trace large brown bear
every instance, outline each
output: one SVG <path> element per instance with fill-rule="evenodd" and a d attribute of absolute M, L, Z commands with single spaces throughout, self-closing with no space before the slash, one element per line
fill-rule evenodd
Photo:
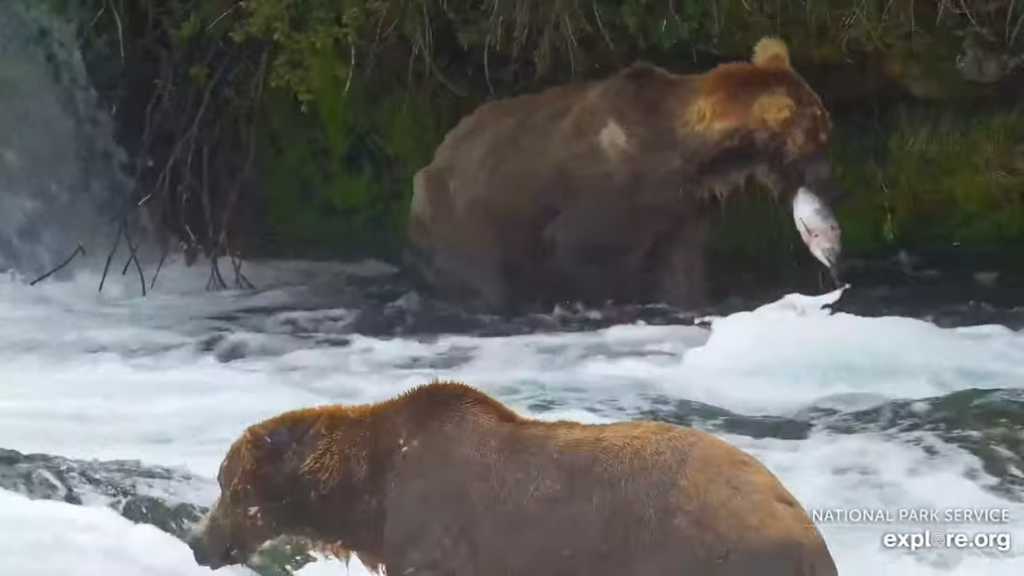
<path fill-rule="evenodd" d="M 829 550 L 803 508 L 772 474 L 749 455 L 706 433 L 662 423 L 632 422 L 598 425 L 526 420 L 492 398 L 459 382 L 433 382 L 376 405 L 318 407 L 288 412 L 250 427 L 231 447 L 217 475 L 222 491 L 202 527 L 190 541 L 197 563 L 213 568 L 242 562 L 268 540 L 286 535 L 304 538 L 325 551 L 342 556 L 353 552 L 368 566 L 391 575 L 446 576 L 834 576 L 838 573 Z"/>
<path fill-rule="evenodd" d="M 764 38 L 755 47 L 752 61 L 723 64 L 704 74 L 676 75 L 646 63 L 638 63 L 608 78 L 484 104 L 454 127 L 437 149 L 433 161 L 415 175 L 408 227 L 410 261 L 432 288 L 445 295 L 478 302 L 491 309 L 508 310 L 567 301 L 601 304 L 608 302 L 663 302 L 686 308 L 706 304 L 705 247 L 715 205 L 753 176 L 788 201 L 802 189 L 815 200 L 838 197 L 830 177 L 826 151 L 832 122 L 820 99 L 791 67 L 787 47 L 780 39 Z M 819 230 L 799 226 L 816 257 L 832 268 L 838 262 L 838 226 L 824 202 Z M 811 240 L 830 245 L 812 247 Z"/>

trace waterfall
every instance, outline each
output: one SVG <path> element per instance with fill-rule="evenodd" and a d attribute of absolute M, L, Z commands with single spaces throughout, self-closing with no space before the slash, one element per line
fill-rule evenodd
<path fill-rule="evenodd" d="M 50 13 L 42 0 L 1 0 L 0 5 L 0 270 L 16 270 L 27 277 L 44 273 L 69 257 L 81 242 L 91 260 L 104 260 L 115 238 L 117 220 L 126 209 L 130 184 L 125 174 L 126 154 L 114 141 L 112 116 L 102 109 L 88 77 L 72 26 Z"/>

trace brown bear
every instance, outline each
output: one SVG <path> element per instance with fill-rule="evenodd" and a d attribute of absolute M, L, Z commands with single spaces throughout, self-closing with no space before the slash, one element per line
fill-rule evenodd
<path fill-rule="evenodd" d="M 393 575 L 446 576 L 679 576 L 836 576 L 837 570 L 829 550 L 803 508 L 771 472 L 747 454 L 707 433 L 663 423 L 637 421 L 598 425 L 525 419 L 490 397 L 462 383 L 434 381 L 379 404 L 319 407 L 287 412 L 249 427 L 228 451 L 217 476 L 222 492 L 190 544 L 198 564 L 213 568 L 240 563 L 267 541 L 283 535 L 301 538 L 324 551 L 346 558 L 353 552 L 370 568 Z"/>
<path fill-rule="evenodd" d="M 826 154 L 832 122 L 820 99 L 793 69 L 785 42 L 767 37 L 756 44 L 751 62 L 725 63 L 703 74 L 677 75 L 641 61 L 605 79 L 559 86 L 543 92 L 488 102 L 457 123 L 439 146 L 431 163 L 416 173 L 407 229 L 409 263 L 436 293 L 505 312 L 569 301 L 602 305 L 609 301 L 637 303 L 661 302 L 689 309 L 706 303 L 705 250 L 715 206 L 753 177 L 787 201 L 803 190 L 823 219 L 816 224 L 805 220 L 797 225 L 817 258 L 834 270 L 839 258 L 839 228 L 824 201 L 838 198 Z"/>

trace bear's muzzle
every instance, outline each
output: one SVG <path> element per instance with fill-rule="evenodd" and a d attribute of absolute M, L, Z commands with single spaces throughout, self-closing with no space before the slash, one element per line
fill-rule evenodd
<path fill-rule="evenodd" d="M 210 539 L 206 533 L 200 533 L 189 539 L 188 544 L 193 553 L 194 558 L 197 565 L 216 570 L 222 567 L 235 564 L 242 564 L 245 560 L 230 543 L 217 541 L 217 539 Z"/>
<path fill-rule="evenodd" d="M 224 566 L 243 563 L 246 559 L 233 543 L 227 526 L 221 517 L 222 512 L 222 502 L 219 498 L 211 507 L 209 512 L 195 525 L 190 536 L 187 540 L 187 544 L 192 551 L 196 564 L 215 570 Z"/>

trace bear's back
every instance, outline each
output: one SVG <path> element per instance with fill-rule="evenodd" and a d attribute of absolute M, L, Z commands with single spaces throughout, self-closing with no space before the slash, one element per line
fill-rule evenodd
<path fill-rule="evenodd" d="M 625 422 L 598 426 L 508 418 L 475 398 L 452 411 L 437 415 L 444 425 L 419 438 L 397 470 L 395 488 L 388 498 L 386 539 L 394 553 L 410 560 L 393 562 L 395 570 L 432 563 L 449 563 L 452 574 L 475 574 L 489 571 L 536 576 L 628 574 L 639 576 L 670 574 L 799 574 L 794 565 L 832 562 L 805 512 L 778 480 L 752 457 L 718 439 L 698 431 L 657 422 Z M 723 565 L 723 555 L 733 558 Z"/>
<path fill-rule="evenodd" d="M 454 174 L 465 177 L 466 172 L 483 172 L 493 177 L 492 171 L 498 168 L 523 171 L 567 162 L 597 140 L 599 134 L 613 116 L 634 130 L 662 131 L 667 129 L 663 114 L 667 102 L 682 78 L 646 62 L 638 62 L 607 77 L 555 86 L 541 91 L 496 99 L 483 104 L 464 117 L 450 130 L 436 150 L 431 167 L 446 167 Z"/>

